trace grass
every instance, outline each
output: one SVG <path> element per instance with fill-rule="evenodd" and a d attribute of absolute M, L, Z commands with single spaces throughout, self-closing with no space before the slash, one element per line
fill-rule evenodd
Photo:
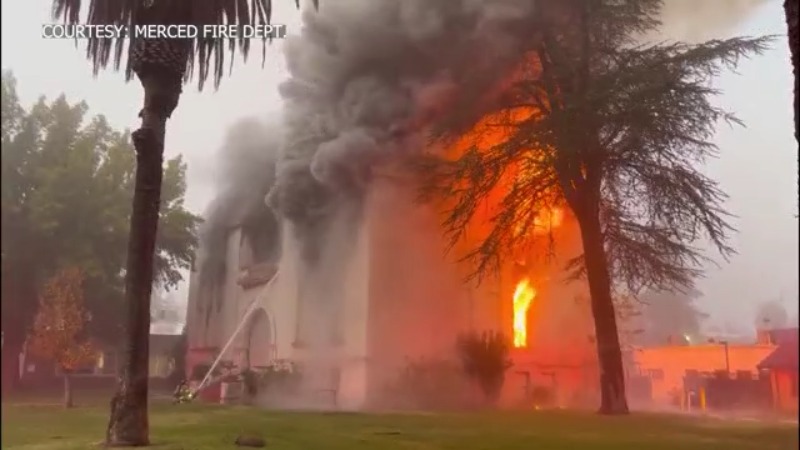
<path fill-rule="evenodd" d="M 272 412 L 243 407 L 225 407 L 199 404 L 171 405 L 161 403 L 153 406 L 150 417 L 151 437 L 155 450 L 214 450 L 235 449 L 233 442 L 239 433 L 258 434 L 266 439 L 268 449 L 285 450 L 353 450 L 364 449 L 387 450 L 503 450 L 528 449 L 635 450 L 714 449 L 737 450 L 782 450 L 798 448 L 798 426 L 727 422 L 710 419 L 689 419 L 680 417 L 638 414 L 627 417 L 601 417 L 591 414 L 552 412 L 448 414 L 337 414 Z M 54 405 L 4 404 L 2 411 L 2 449 L 59 450 L 96 448 L 102 439 L 108 415 L 107 401 L 100 404 L 67 410 Z"/>

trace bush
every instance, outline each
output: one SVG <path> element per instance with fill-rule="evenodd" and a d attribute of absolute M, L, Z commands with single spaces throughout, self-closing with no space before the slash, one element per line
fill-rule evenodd
<path fill-rule="evenodd" d="M 293 361 L 285 359 L 277 359 L 269 364 L 264 370 L 259 371 L 258 382 L 259 390 L 266 390 L 279 389 L 284 392 L 296 392 L 304 375 L 299 364 Z"/>
<path fill-rule="evenodd" d="M 505 373 L 512 365 L 509 355 L 510 350 L 507 339 L 501 332 L 469 332 L 460 335 L 457 341 L 457 346 L 459 355 L 465 375 L 476 383 L 480 388 L 487 402 L 493 405 L 498 400 L 504 383 Z"/>
<path fill-rule="evenodd" d="M 409 359 L 394 383 L 389 390 L 391 407 L 406 407 L 414 409 L 433 410 L 443 410 L 462 409 L 469 406 L 470 398 L 469 384 L 463 375 L 458 363 L 441 359 L 427 359 L 422 358 L 415 360 Z"/>
<path fill-rule="evenodd" d="M 241 377 L 244 390 L 244 394 L 250 399 L 255 398 L 258 393 L 259 389 L 259 374 L 251 369 L 242 370 Z"/>
<path fill-rule="evenodd" d="M 265 366 L 257 369 L 246 368 L 236 375 L 236 380 L 242 383 L 244 398 L 246 402 L 250 403 L 259 398 L 263 400 L 288 395 L 296 394 L 302 380 L 302 373 L 301 366 L 293 361 L 285 360 L 276 360 Z"/>
<path fill-rule="evenodd" d="M 540 386 L 534 386 L 530 392 L 530 400 L 533 405 L 538 408 L 551 407 L 555 405 L 555 391 L 552 387 Z"/>

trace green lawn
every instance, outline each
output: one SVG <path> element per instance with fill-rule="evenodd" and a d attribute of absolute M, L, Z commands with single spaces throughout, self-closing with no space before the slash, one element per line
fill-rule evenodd
<path fill-rule="evenodd" d="M 323 414 L 270 412 L 242 407 L 224 407 L 195 404 L 174 406 L 162 404 L 154 406 L 150 417 L 152 442 L 158 450 L 215 450 L 234 449 L 233 441 L 239 433 L 257 433 L 267 439 L 267 449 L 296 450 L 354 450 L 363 449 L 452 450 L 573 449 L 588 450 L 597 449 L 666 450 L 719 449 L 786 450 L 798 448 L 797 426 L 726 422 L 709 419 L 693 420 L 667 416 L 637 415 L 626 417 L 600 417 L 588 414 L 547 412 L 458 414 Z M 2 412 L 2 449 L 57 450 L 95 448 L 102 438 L 108 411 L 106 406 L 86 406 L 67 411 L 55 406 L 15 405 L 4 404 Z"/>

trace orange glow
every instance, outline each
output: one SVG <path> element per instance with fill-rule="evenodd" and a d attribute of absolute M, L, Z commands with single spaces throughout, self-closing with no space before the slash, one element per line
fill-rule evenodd
<path fill-rule="evenodd" d="M 562 208 L 556 207 L 540 212 L 539 212 L 533 220 L 532 235 L 545 235 L 557 228 L 560 227 L 564 219 L 564 212 Z M 524 222 L 520 220 L 515 225 L 515 237 L 524 237 Z"/>
<path fill-rule="evenodd" d="M 455 248 L 457 253 L 464 254 L 474 250 L 477 244 L 490 235 L 496 219 L 503 209 L 508 207 L 504 202 L 512 189 L 526 188 L 526 181 L 542 175 L 536 172 L 555 170 L 543 161 L 553 154 L 546 149 L 525 148 L 523 143 L 511 155 L 505 147 L 518 131 L 520 126 L 542 112 L 529 104 L 507 108 L 487 114 L 480 119 L 467 131 L 440 150 L 447 159 L 456 159 L 471 151 L 494 156 L 494 161 L 502 161 L 505 170 L 497 176 L 493 187 L 484 194 L 480 207 L 476 208 L 463 236 Z M 556 231 L 568 220 L 561 192 L 555 185 L 549 195 L 535 194 L 529 202 L 519 201 L 514 203 L 515 216 L 504 239 L 514 248 L 503 248 L 510 260 L 521 262 L 523 266 L 531 265 L 529 273 L 517 283 L 513 296 L 513 347 L 518 348 L 528 347 L 528 325 L 527 314 L 538 292 L 528 277 L 547 269 L 535 266 L 534 257 L 544 253 L 543 247 L 549 244 L 547 239 L 537 239 Z M 538 61 L 534 58 L 524 62 L 509 76 L 485 94 L 485 103 L 492 109 L 491 104 L 516 80 L 539 70 Z M 449 213 L 452 199 L 442 199 L 441 213 Z M 504 290 L 503 298 L 507 299 L 508 291 Z M 475 180 L 462 180 L 464 184 Z"/>
<path fill-rule="evenodd" d="M 554 208 L 549 210 L 546 215 L 539 214 L 534 221 L 535 233 L 545 233 L 552 229 L 558 228 L 563 223 L 564 213 L 561 208 Z"/>
<path fill-rule="evenodd" d="M 527 313 L 537 293 L 535 289 L 531 286 L 529 278 L 525 278 L 517 284 L 513 297 L 513 344 L 515 348 L 527 347 Z"/>

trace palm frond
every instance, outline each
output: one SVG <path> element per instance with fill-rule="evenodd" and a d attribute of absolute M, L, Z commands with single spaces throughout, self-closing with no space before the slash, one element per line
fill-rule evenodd
<path fill-rule="evenodd" d="M 69 24 L 112 25 L 123 25 L 131 29 L 136 25 L 142 25 L 142 9 L 145 4 L 157 2 L 160 10 L 164 12 L 159 23 L 170 24 L 190 24 L 200 28 L 204 25 L 266 25 L 272 22 L 272 0 L 89 0 L 85 18 L 82 13 L 86 3 L 81 0 L 53 0 L 52 14 L 55 19 L 60 19 Z M 196 76 L 199 90 L 203 88 L 207 78 L 212 77 L 216 89 L 224 75 L 226 57 L 230 73 L 237 52 L 246 59 L 250 50 L 250 38 L 199 38 L 193 39 L 193 48 L 186 65 L 184 81 L 188 82 Z M 134 44 L 135 36 L 116 38 L 90 38 L 86 46 L 86 57 L 92 62 L 95 74 L 113 62 L 113 69 L 118 71 L 126 59 L 125 69 L 126 79 L 130 80 L 133 75 L 130 59 L 125 58 Z M 269 40 L 264 38 L 261 45 L 264 51 Z M 267 55 L 262 50 L 262 65 Z M 311 2 L 316 9 L 319 2 L 315 0 Z M 300 7 L 300 0 L 295 0 L 295 6 Z"/>

